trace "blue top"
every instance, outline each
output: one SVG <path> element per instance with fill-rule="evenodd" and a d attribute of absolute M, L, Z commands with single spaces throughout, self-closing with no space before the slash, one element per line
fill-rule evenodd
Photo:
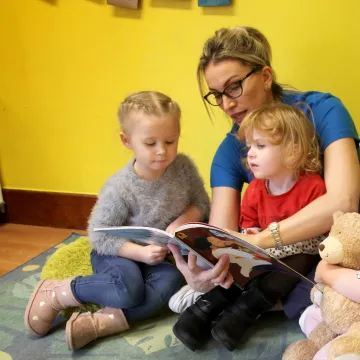
<path fill-rule="evenodd" d="M 290 105 L 297 105 L 297 103 L 306 103 L 310 108 L 313 115 L 315 126 L 315 130 L 319 138 L 322 153 L 329 144 L 339 139 L 348 137 L 354 138 L 357 145 L 359 158 L 360 161 L 360 151 L 359 144 L 360 140 L 353 121 L 349 113 L 340 100 L 329 93 L 313 92 L 284 92 L 282 99 L 282 103 Z M 212 163 L 210 179 L 211 187 L 219 187 L 221 186 L 234 188 L 241 191 L 244 183 L 248 183 L 254 178 L 249 171 L 242 163 L 241 159 L 246 156 L 246 145 L 239 141 L 235 135 L 240 125 L 235 123 L 230 131 L 219 146 L 216 152 Z M 303 109 L 311 120 L 310 111 L 305 108 Z"/>

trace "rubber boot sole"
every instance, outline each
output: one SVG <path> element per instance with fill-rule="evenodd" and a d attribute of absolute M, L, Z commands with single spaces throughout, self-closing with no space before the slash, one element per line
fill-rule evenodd
<path fill-rule="evenodd" d="M 235 350 L 237 346 L 232 343 L 231 341 L 223 339 L 223 338 L 216 333 L 216 328 L 213 328 L 211 332 L 213 338 L 224 347 L 231 351 Z"/>
<path fill-rule="evenodd" d="M 175 326 L 173 328 L 173 332 L 178 339 L 188 348 L 193 351 L 195 351 L 202 346 L 202 345 L 195 341 L 196 342 L 192 342 L 187 338 L 185 339 L 184 337 L 179 334 Z"/>

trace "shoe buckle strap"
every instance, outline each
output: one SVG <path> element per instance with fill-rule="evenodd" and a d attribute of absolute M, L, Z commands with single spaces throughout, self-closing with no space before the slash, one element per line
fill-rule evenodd
<path fill-rule="evenodd" d="M 200 297 L 199 298 L 199 302 L 201 302 L 201 305 L 207 307 L 211 305 L 211 303 L 207 300 Z"/>

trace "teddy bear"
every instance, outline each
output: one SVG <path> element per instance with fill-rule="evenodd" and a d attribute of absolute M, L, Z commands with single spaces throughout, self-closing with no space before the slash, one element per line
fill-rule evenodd
<path fill-rule="evenodd" d="M 338 356 L 347 354 L 356 358 L 360 358 L 360 303 L 355 302 L 337 292 L 327 285 L 318 284 L 311 290 L 311 299 L 313 304 L 306 309 L 299 320 L 300 325 L 307 338 L 306 340 L 301 340 L 289 345 L 283 355 L 283 360 L 330 360 L 342 358 Z M 328 237 L 319 245 L 319 252 L 321 257 L 325 262 L 353 270 L 360 270 L 360 214 L 336 212 L 333 216 L 334 221 Z M 358 276 L 360 288 L 360 272 L 356 272 Z"/>

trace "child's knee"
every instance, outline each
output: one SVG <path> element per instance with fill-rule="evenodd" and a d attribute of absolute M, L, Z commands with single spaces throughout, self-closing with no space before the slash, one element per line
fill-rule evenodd
<path fill-rule="evenodd" d="M 113 306 L 119 308 L 123 308 L 125 309 L 135 307 L 141 304 L 144 300 L 145 291 L 143 278 L 135 279 L 134 277 L 119 276 L 115 276 L 114 279 L 114 296 L 115 300 L 118 306 Z"/>
<path fill-rule="evenodd" d="M 173 293 L 177 291 L 185 284 L 185 280 L 183 276 L 179 270 L 175 267 L 173 267 L 171 273 L 169 277 L 169 281 L 171 284 Z"/>
<path fill-rule="evenodd" d="M 167 302 L 173 294 L 177 292 L 184 284 L 185 282 L 183 277 L 181 273 L 175 267 L 171 267 L 161 281 L 161 286 L 159 286 L 159 295 L 162 300 L 162 301 Z"/>

